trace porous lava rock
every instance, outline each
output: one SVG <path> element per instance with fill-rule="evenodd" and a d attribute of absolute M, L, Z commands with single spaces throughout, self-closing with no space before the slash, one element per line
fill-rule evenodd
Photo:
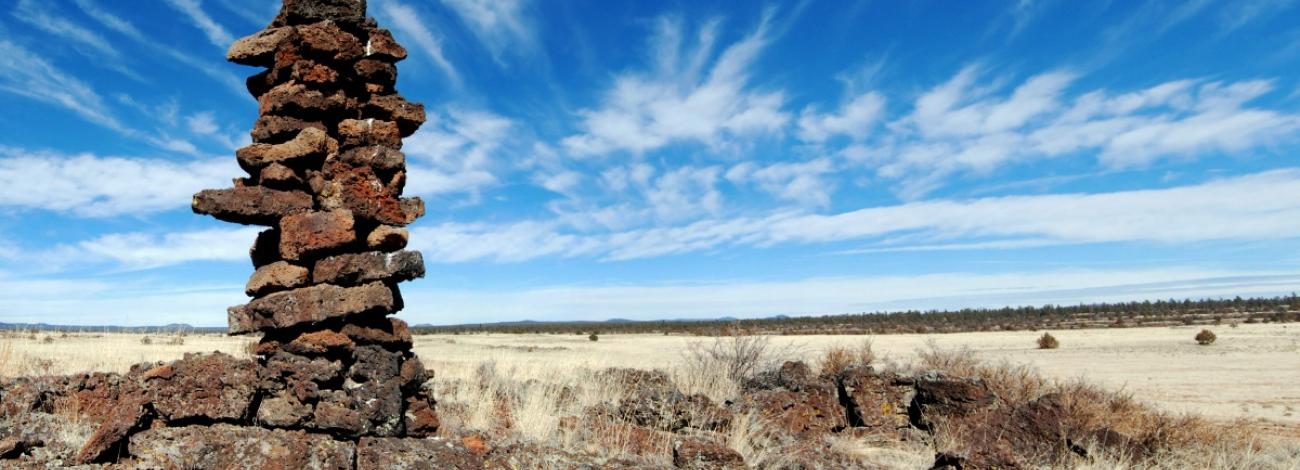
<path fill-rule="evenodd" d="M 101 376 L 74 391 L 65 383 L 47 394 L 39 383 L 0 395 L 0 412 L 29 412 L 48 406 L 53 392 L 113 405 L 87 410 L 98 427 L 73 461 L 85 464 L 119 464 L 150 468 L 352 468 L 359 463 L 374 468 L 402 468 L 390 462 L 397 446 L 428 450 L 425 459 L 453 456 L 405 436 L 425 437 L 437 432 L 440 423 L 426 381 L 431 375 L 413 353 L 409 329 L 403 321 L 389 317 L 404 306 L 397 284 L 424 276 L 421 253 L 405 250 L 410 235 L 404 227 L 425 213 L 422 200 L 401 196 L 407 179 L 401 139 L 414 133 L 426 119 L 424 107 L 397 94 L 397 65 L 408 53 L 366 13 L 365 0 L 286 0 L 268 28 L 233 42 L 225 57 L 232 62 L 266 69 L 246 81 L 260 112 L 251 130 L 252 143 L 235 151 L 235 159 L 246 175 L 236 175 L 233 188 L 200 190 L 192 199 L 192 211 L 232 223 L 267 226 L 249 251 L 255 270 L 244 288 L 251 301 L 228 309 L 229 334 L 263 334 L 252 348 L 252 361 L 221 354 L 191 355 L 170 363 L 141 365 L 110 384 Z M 31 441 L 3 440 L 5 455 L 25 452 Z"/>

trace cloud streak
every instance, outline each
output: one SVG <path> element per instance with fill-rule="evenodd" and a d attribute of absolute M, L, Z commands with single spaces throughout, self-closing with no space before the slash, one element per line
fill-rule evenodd
<path fill-rule="evenodd" d="M 221 25 L 208 15 L 202 8 L 201 0 L 165 0 L 168 4 L 186 17 L 195 26 L 202 31 L 212 44 L 224 50 L 234 41 L 234 37 Z"/>
<path fill-rule="evenodd" d="M 683 225 L 646 228 L 607 233 L 577 232 L 556 221 L 525 221 L 506 224 L 448 223 L 415 229 L 412 239 L 431 261 L 449 263 L 476 261 L 515 262 L 544 257 L 590 257 L 612 261 L 698 252 L 726 247 L 770 247 L 787 244 L 820 244 L 850 241 L 876 241 L 874 248 L 905 250 L 909 248 L 880 241 L 881 236 L 909 235 L 929 246 L 937 242 L 982 243 L 978 248 L 1012 248 L 1029 243 L 1037 246 L 1117 242 L 1186 243 L 1219 240 L 1274 240 L 1300 237 L 1300 226 L 1294 222 L 1300 213 L 1300 170 L 1289 169 L 1222 179 L 1200 184 L 1162 189 L 1090 194 L 1066 194 L 996 197 L 967 200 L 932 200 L 863 209 L 828 215 L 779 212 L 763 216 L 701 220 Z"/>

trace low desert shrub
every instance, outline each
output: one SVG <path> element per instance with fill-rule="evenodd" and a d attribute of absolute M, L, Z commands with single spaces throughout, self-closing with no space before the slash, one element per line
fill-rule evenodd
<path fill-rule="evenodd" d="M 589 341 L 590 341 L 594 342 L 599 340 L 599 336 L 595 333 L 593 333 L 588 336 Z"/>
<path fill-rule="evenodd" d="M 141 338 L 140 343 L 144 345 L 151 345 L 153 342 L 151 338 L 147 336 L 145 336 Z"/>
<path fill-rule="evenodd" d="M 1037 339 L 1037 343 L 1038 349 L 1057 349 L 1059 346 L 1059 342 L 1054 336 L 1049 333 L 1045 333 Z"/>
<path fill-rule="evenodd" d="M 868 366 L 874 363 L 876 359 L 871 340 L 865 339 L 855 348 L 836 346 L 829 348 L 825 353 L 821 361 L 821 371 L 823 375 L 838 377 L 845 371 L 851 368 L 861 366 Z"/>
<path fill-rule="evenodd" d="M 1213 332 L 1207 329 L 1203 329 L 1195 335 L 1194 339 L 1199 345 L 1206 346 L 1213 344 L 1216 341 L 1217 337 Z"/>
<path fill-rule="evenodd" d="M 47 344 L 51 344 L 55 342 L 54 338 L 48 335 L 47 335 L 42 338 L 42 343 Z"/>

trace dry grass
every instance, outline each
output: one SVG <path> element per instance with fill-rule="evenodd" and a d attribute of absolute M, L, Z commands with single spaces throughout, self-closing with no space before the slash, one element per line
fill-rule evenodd
<path fill-rule="evenodd" d="M 666 371 L 684 394 L 702 393 L 717 402 L 736 399 L 744 377 L 786 359 L 805 359 L 831 374 L 861 363 L 905 370 L 942 370 L 949 374 L 983 378 L 1005 404 L 1021 403 L 1054 391 L 1066 397 L 1071 428 L 1108 427 L 1132 436 L 1147 436 L 1164 447 L 1154 462 L 1092 449 L 1097 460 L 1075 463 L 1076 468 L 1243 468 L 1298 469 L 1300 447 L 1295 440 L 1280 442 L 1254 432 L 1256 427 L 1183 416 L 1152 407 L 1176 395 L 1151 391 L 1149 382 L 1108 382 L 1106 373 L 1128 373 L 1129 369 L 1110 364 L 1127 364 L 1147 378 L 1178 385 L 1169 390 L 1194 391 L 1197 403 L 1239 400 L 1238 396 L 1222 392 L 1245 380 L 1262 396 L 1276 397 L 1300 376 L 1299 329 L 1273 325 L 1243 325 L 1223 334 L 1215 348 L 1201 348 L 1186 339 L 1196 330 L 1162 328 L 1060 332 L 1070 345 L 1066 350 L 1041 351 L 1034 348 L 1035 333 L 1017 332 L 861 337 L 723 337 L 716 340 L 655 335 L 602 335 L 597 343 L 576 335 L 473 335 L 416 337 L 416 351 L 436 374 L 433 383 L 446 431 L 480 430 L 545 443 L 576 451 L 595 451 L 611 456 L 643 454 L 666 460 L 672 440 L 660 434 L 642 440 L 619 429 L 603 429 L 600 436 L 572 431 L 564 421 L 581 418 L 588 409 L 615 405 L 627 394 L 621 383 L 599 372 L 611 366 Z M 46 343 L 38 333 L 0 335 L 0 375 L 125 370 L 136 362 L 177 359 L 186 352 L 217 350 L 244 357 L 251 339 L 191 334 L 181 345 L 167 345 L 156 332 L 150 345 L 140 344 L 141 335 L 72 334 Z M 889 446 L 845 435 L 832 437 L 824 443 L 838 455 L 887 468 L 926 468 L 936 450 L 959 447 L 965 438 L 956 432 L 941 435 L 925 448 Z M 720 438 L 759 468 L 777 467 L 791 457 L 784 450 L 789 441 L 757 417 L 741 415 Z M 84 438 L 86 427 L 74 423 L 67 428 L 69 442 Z M 1185 361 L 1213 374 L 1188 374 L 1179 365 Z M 1081 381 L 1071 361 L 1083 361 L 1090 376 Z"/>

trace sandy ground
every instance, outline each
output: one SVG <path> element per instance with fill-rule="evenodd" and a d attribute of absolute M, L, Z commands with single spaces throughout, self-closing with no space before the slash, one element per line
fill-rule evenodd
<path fill-rule="evenodd" d="M 870 337 L 878 356 L 890 361 L 907 362 L 931 340 L 943 348 L 967 348 L 980 359 L 1026 364 L 1051 377 L 1068 380 L 1079 378 L 1130 392 L 1140 400 L 1174 411 L 1200 413 L 1215 419 L 1245 418 L 1295 431 L 1300 429 L 1300 324 L 1281 325 L 1214 326 L 1218 340 L 1213 346 L 1199 346 L 1191 339 L 1201 327 L 1177 327 L 1052 331 L 1062 345 L 1057 350 L 1039 350 L 1034 347 L 1035 332 L 999 332 L 934 335 L 883 335 Z M 416 337 L 416 350 L 428 368 L 466 370 L 490 360 L 511 373 L 542 379 L 579 368 L 629 367 L 669 369 L 680 360 L 690 344 L 707 338 L 654 335 L 601 335 L 597 343 L 577 335 L 436 335 Z M 59 336 L 56 332 L 47 343 L 41 333 L 34 341 L 25 335 L 0 337 L 0 375 L 49 372 L 124 371 L 135 362 L 177 359 L 187 352 L 220 350 L 243 357 L 248 339 L 209 335 L 188 335 L 183 345 L 165 345 L 166 337 L 153 336 L 152 344 L 141 344 L 141 335 L 116 334 Z M 771 338 L 774 346 L 787 346 L 796 354 L 811 360 L 833 345 L 858 345 L 865 336 L 795 336 Z"/>

